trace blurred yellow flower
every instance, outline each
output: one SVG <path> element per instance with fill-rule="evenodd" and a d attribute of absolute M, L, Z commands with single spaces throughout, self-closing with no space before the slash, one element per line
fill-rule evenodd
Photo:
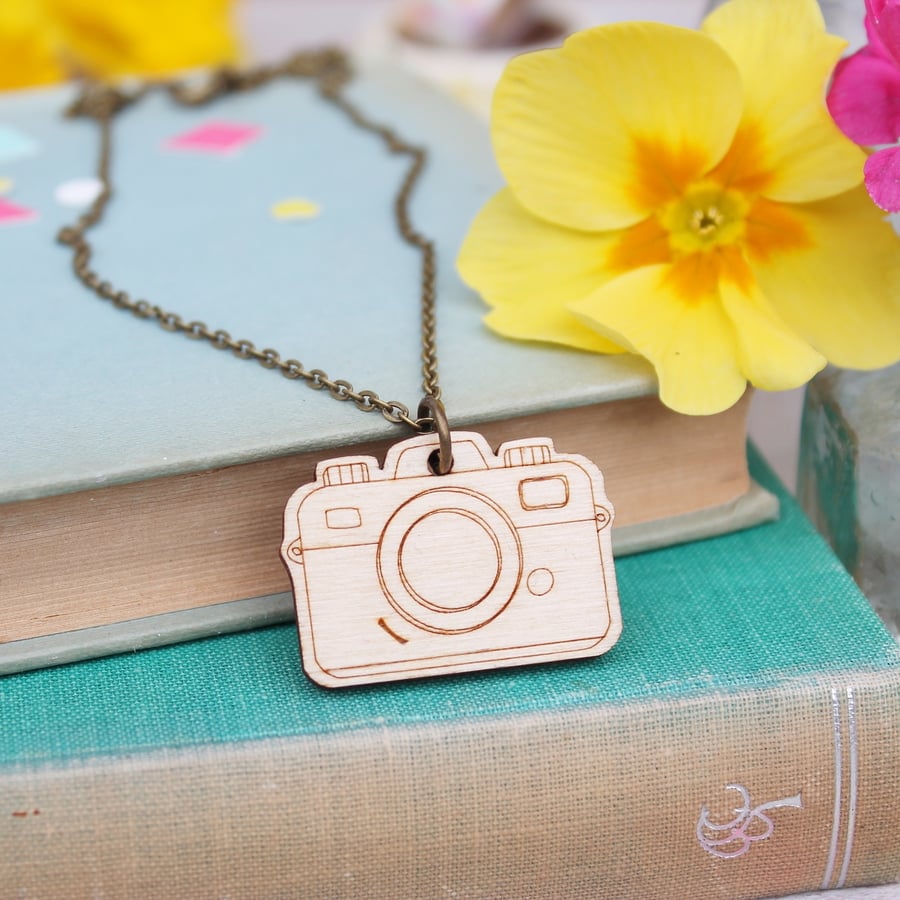
<path fill-rule="evenodd" d="M 656 23 L 624 23 L 596 28 L 571 37 L 562 48 L 519 56 L 509 64 L 495 92 L 491 131 L 497 159 L 509 185 L 485 205 L 473 224 L 459 256 L 460 273 L 493 307 L 485 321 L 503 336 L 550 341 L 599 352 L 633 352 L 645 356 L 657 370 L 662 401 L 690 415 L 715 413 L 735 403 L 749 383 L 772 391 L 803 385 L 827 360 L 853 368 L 875 368 L 900 359 L 900 305 L 891 289 L 900 243 L 860 187 L 863 156 L 832 122 L 824 105 L 824 86 L 845 42 L 827 34 L 816 0 L 732 0 L 709 16 L 700 33 Z"/>
<path fill-rule="evenodd" d="M 101 78 L 134 74 L 159 75 L 190 67 L 236 60 L 238 45 L 231 23 L 231 0 L 17 0 L 0 0 L 0 90 L 51 83 L 73 75 L 86 74 Z"/>

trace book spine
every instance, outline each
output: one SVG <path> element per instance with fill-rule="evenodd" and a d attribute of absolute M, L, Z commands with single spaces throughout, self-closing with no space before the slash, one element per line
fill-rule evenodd
<path fill-rule="evenodd" d="M 365 897 L 565 897 L 667 900 L 677 896 L 740 900 L 829 887 L 892 882 L 900 877 L 900 676 L 882 673 L 754 691 L 624 705 L 598 700 L 596 706 L 562 712 L 432 722 L 408 726 L 149 752 L 7 771 L 0 776 L 0 894 L 11 897 Z"/>

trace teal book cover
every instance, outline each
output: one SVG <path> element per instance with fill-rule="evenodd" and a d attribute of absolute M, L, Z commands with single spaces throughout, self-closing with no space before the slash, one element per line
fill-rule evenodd
<path fill-rule="evenodd" d="M 587 897 L 612 900 L 706 897 L 739 900 L 845 885 L 892 882 L 900 876 L 900 650 L 797 506 L 754 455 L 754 473 L 783 503 L 780 521 L 726 536 L 623 558 L 617 565 L 624 630 L 617 647 L 599 659 L 335 691 L 319 688 L 302 675 L 294 627 L 273 627 L 0 679 L 0 879 L 10 896 L 123 897 Z"/>

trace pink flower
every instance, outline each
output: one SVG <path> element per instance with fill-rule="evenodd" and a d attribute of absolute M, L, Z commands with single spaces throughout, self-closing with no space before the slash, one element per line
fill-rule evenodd
<path fill-rule="evenodd" d="M 866 0 L 866 28 L 870 44 L 875 45 L 879 51 L 893 58 L 896 63 L 900 63 L 900 4 L 895 0 Z"/>
<path fill-rule="evenodd" d="M 869 44 L 837 65 L 827 100 L 829 111 L 841 130 L 852 140 L 861 145 L 894 144 L 900 139 L 900 0 L 866 0 L 866 28 Z M 875 152 L 867 160 L 864 169 L 866 187 L 874 202 L 885 211 L 900 212 L 900 148 L 895 146 Z"/>

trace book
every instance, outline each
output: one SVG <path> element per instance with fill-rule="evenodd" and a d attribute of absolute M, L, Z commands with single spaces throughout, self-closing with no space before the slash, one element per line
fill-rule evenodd
<path fill-rule="evenodd" d="M 277 626 L 11 676 L 0 681 L 0 883 L 11 896 L 332 897 L 588 897 L 636 900 L 713 897 L 742 900 L 813 889 L 892 882 L 900 876 L 900 651 L 852 581 L 791 498 L 781 493 L 782 519 L 733 534 L 623 558 L 618 567 L 624 631 L 616 647 L 598 659 L 329 691 L 302 676 L 293 627 Z M 769 489 L 781 491 L 755 455 L 752 470 Z"/>
<path fill-rule="evenodd" d="M 0 118 L 26 142 L 30 152 L 0 163 L 15 184 L 9 202 L 24 211 L 0 229 L 3 274 L 0 332 L 11 351 L 0 358 L 0 673 L 290 619 L 289 582 L 278 553 L 283 506 L 296 487 L 313 479 L 318 460 L 348 453 L 377 455 L 410 433 L 271 372 L 117 310 L 88 292 L 71 273 L 71 254 L 54 236 L 78 214 L 72 207 L 95 165 L 98 139 L 94 122 L 63 119 L 70 88 L 16 93 L 0 99 Z M 119 289 L 258 344 L 415 408 L 420 392 L 419 257 L 396 235 L 391 207 L 405 164 L 315 96 L 310 85 L 279 82 L 196 111 L 177 108 L 155 93 L 117 117 L 114 127 L 113 199 L 104 221 L 91 234 L 97 271 Z M 484 328 L 482 304 L 454 273 L 455 256 L 472 216 L 499 184 L 485 127 L 449 99 L 388 68 L 363 71 L 348 90 L 363 109 L 429 149 L 428 168 L 413 198 L 412 218 L 438 247 L 437 340 L 441 381 L 452 427 L 480 429 L 494 445 L 515 437 L 548 436 L 560 451 L 588 456 L 602 468 L 617 515 L 613 540 L 618 554 L 751 525 L 778 513 L 772 498 L 749 480 L 744 449 L 747 400 L 719 416 L 685 418 L 661 406 L 650 366 L 634 356 L 602 356 L 503 340 Z M 314 218 L 284 220 L 271 213 L 286 198 L 301 197 Z M 244 135 L 245 144 L 221 153 L 221 135 Z"/>

